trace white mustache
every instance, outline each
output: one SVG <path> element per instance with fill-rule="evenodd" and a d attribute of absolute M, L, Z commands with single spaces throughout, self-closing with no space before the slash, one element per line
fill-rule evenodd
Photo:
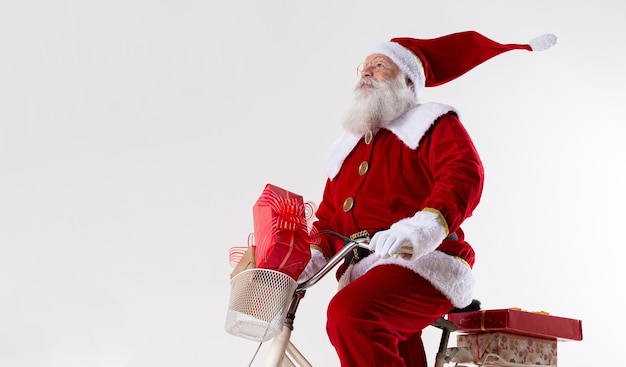
<path fill-rule="evenodd" d="M 377 87 L 380 83 L 380 82 L 370 77 L 362 77 L 358 84 L 358 87 L 365 85 Z"/>

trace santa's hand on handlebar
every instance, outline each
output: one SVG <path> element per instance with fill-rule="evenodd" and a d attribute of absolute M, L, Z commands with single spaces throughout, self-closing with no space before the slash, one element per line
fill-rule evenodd
<path fill-rule="evenodd" d="M 370 249 L 374 252 L 374 255 L 382 258 L 395 257 L 400 254 L 410 254 L 410 259 L 416 259 L 436 249 L 446 236 L 446 231 L 442 224 L 437 213 L 429 211 L 419 211 L 412 217 L 403 219 L 393 224 L 389 229 L 378 232 L 373 236 L 369 244 Z"/>

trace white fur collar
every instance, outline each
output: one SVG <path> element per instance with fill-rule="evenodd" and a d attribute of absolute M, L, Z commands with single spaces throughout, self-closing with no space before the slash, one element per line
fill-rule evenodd
<path fill-rule="evenodd" d="M 412 149 L 416 149 L 422 137 L 425 133 L 440 116 L 452 111 L 459 114 L 453 107 L 447 105 L 436 103 L 425 103 L 420 104 L 392 122 L 387 128 L 397 136 L 404 144 Z M 326 169 L 328 177 L 332 179 L 337 175 L 345 159 L 362 137 L 348 132 L 344 132 L 331 146 L 329 152 L 326 164 Z"/>

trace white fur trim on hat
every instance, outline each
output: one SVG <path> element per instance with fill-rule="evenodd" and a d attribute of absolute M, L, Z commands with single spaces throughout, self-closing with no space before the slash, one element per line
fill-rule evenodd
<path fill-rule="evenodd" d="M 371 50 L 370 54 L 381 54 L 390 58 L 413 83 L 416 97 L 419 99 L 425 87 L 425 74 L 423 66 L 418 57 L 410 51 L 397 43 L 393 42 L 385 42 L 376 46 Z"/>

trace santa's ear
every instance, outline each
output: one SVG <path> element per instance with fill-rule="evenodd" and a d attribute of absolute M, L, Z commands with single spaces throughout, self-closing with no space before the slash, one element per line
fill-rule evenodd
<path fill-rule="evenodd" d="M 415 91 L 414 90 L 414 84 L 412 80 L 408 77 L 406 77 L 405 80 L 407 86 L 411 88 L 411 90 Z"/>

